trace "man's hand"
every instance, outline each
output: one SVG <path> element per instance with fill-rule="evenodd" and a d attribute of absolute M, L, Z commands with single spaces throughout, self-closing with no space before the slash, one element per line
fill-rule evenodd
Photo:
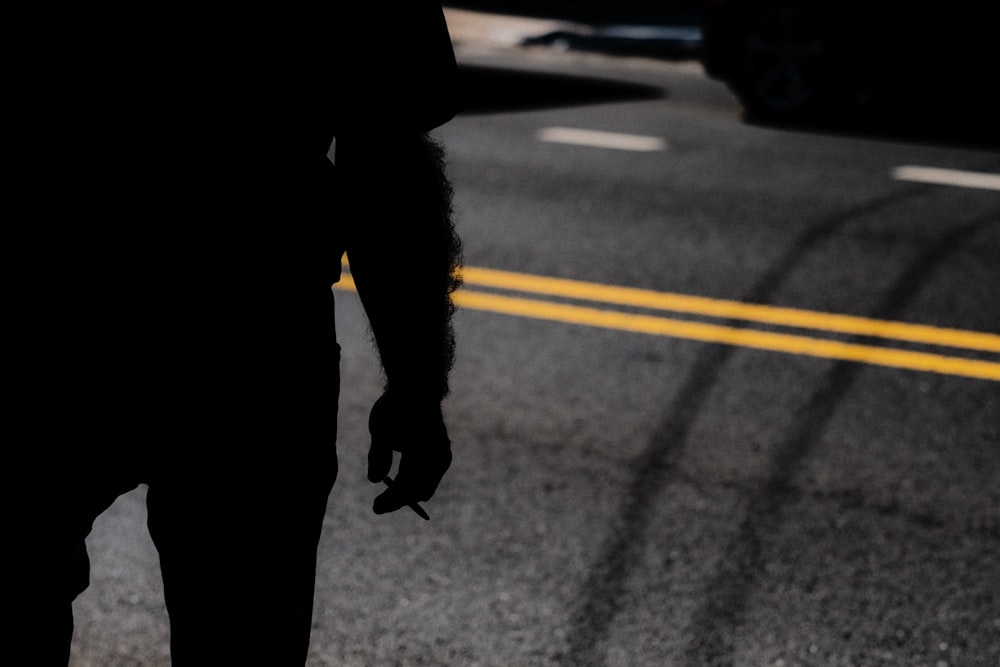
<path fill-rule="evenodd" d="M 369 429 L 372 439 L 369 454 L 368 479 L 373 483 L 382 483 L 392 468 L 394 450 L 401 454 L 398 472 L 390 487 L 375 499 L 373 507 L 376 514 L 388 513 L 410 504 L 430 500 L 452 461 L 450 442 L 439 403 L 414 400 L 385 393 L 375 403 L 369 416 Z"/>

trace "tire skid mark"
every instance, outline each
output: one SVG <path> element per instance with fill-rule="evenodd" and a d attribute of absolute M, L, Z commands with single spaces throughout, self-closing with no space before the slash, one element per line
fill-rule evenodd
<path fill-rule="evenodd" d="M 624 495 L 618 515 L 602 544 L 572 608 L 566 652 L 556 656 L 558 663 L 573 667 L 605 664 L 605 644 L 613 621 L 625 604 L 625 590 L 631 573 L 641 561 L 646 530 L 653 507 L 667 485 L 676 479 L 676 464 L 706 398 L 719 382 L 722 371 L 737 348 L 723 345 L 706 345 L 696 358 L 672 403 L 665 410 L 666 418 L 654 432 L 646 449 L 632 464 L 632 480 Z M 745 302 L 766 303 L 803 257 L 857 218 L 889 207 L 926 191 L 929 186 L 917 185 L 876 199 L 839 214 L 805 231 L 744 296 Z M 704 639 L 725 636 L 739 617 L 715 605 L 705 606 L 695 616 L 704 626 L 693 643 L 700 646 Z M 738 610 L 746 606 L 744 602 L 728 597 Z M 751 562 L 757 562 L 752 552 L 760 548 L 750 541 Z M 750 588 L 732 592 L 745 598 Z M 835 367 L 852 368 L 854 364 L 842 362 Z M 732 656 L 731 648 L 725 655 Z"/>
<path fill-rule="evenodd" d="M 733 665 L 735 661 L 733 639 L 742 622 L 751 593 L 757 586 L 764 565 L 763 553 L 766 536 L 780 525 L 782 509 L 797 495 L 788 483 L 812 451 L 819 432 L 823 431 L 865 367 L 851 362 L 836 362 L 796 416 L 785 440 L 775 447 L 767 480 L 749 496 L 745 516 L 734 539 L 721 550 L 728 557 L 705 589 L 710 592 L 693 615 L 690 625 L 694 640 L 689 644 L 685 664 L 714 665 Z M 980 218 L 948 232 L 928 246 L 896 280 L 879 309 L 878 316 L 889 317 L 901 310 L 919 291 L 938 266 L 974 235 L 1000 218 L 991 216 Z"/>

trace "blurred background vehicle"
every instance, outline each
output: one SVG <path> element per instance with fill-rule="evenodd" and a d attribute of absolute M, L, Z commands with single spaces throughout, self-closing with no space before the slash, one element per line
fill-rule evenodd
<path fill-rule="evenodd" d="M 445 0 L 444 6 L 511 15 L 553 18 L 595 25 L 619 24 L 646 25 L 681 25 L 698 22 L 703 0 L 479 0 Z"/>
<path fill-rule="evenodd" d="M 905 109 L 913 116 L 922 118 L 980 116 L 993 101 L 992 89 L 997 81 L 998 47 L 992 2 L 917 3 L 900 0 L 705 0 L 702 6 L 702 37 L 700 57 L 708 75 L 727 84 L 753 119 L 785 122 L 815 119 L 865 107 Z"/>
<path fill-rule="evenodd" d="M 522 42 L 522 46 L 550 46 L 563 50 L 598 52 L 614 55 L 639 56 L 673 60 L 695 58 L 700 40 L 701 0 L 619 0 L 615 2 L 604 0 L 447 0 L 446 8 L 555 21 L 552 30 L 529 36 Z"/>

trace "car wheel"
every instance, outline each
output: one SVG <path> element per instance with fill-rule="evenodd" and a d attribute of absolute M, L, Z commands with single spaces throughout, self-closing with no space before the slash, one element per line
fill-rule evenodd
<path fill-rule="evenodd" d="M 808 8 L 792 5 L 780 5 L 767 8 L 750 20 L 745 35 L 741 74 L 735 84 L 735 90 L 749 114 L 762 119 L 787 121 L 804 120 L 816 116 L 833 100 L 832 81 L 828 48 L 822 24 Z"/>

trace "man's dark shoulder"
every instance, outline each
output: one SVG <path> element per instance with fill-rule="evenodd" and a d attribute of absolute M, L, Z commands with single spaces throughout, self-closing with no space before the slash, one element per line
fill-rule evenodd
<path fill-rule="evenodd" d="M 408 2 L 376 3 L 353 3 L 334 24 L 333 47 L 336 53 L 337 81 L 340 103 L 339 115 L 342 125 L 375 124 L 408 132 L 425 132 L 444 124 L 459 111 L 458 70 L 452 42 L 441 3 L 424 0 Z"/>

